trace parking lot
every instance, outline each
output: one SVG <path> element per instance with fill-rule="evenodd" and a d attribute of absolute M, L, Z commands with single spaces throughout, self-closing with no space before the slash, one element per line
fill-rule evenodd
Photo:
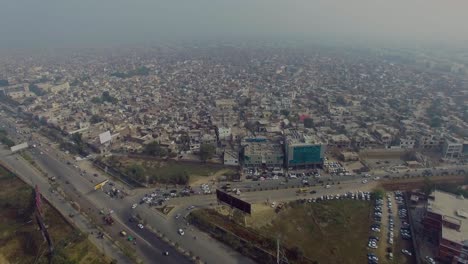
<path fill-rule="evenodd" d="M 408 221 L 408 212 L 402 192 L 397 191 L 393 193 L 388 193 L 378 200 L 376 198 L 373 217 L 374 223 L 370 226 L 372 234 L 369 238 L 368 245 L 369 250 L 368 257 L 368 263 L 376 264 L 377 263 L 416 263 L 411 241 L 412 238 Z"/>

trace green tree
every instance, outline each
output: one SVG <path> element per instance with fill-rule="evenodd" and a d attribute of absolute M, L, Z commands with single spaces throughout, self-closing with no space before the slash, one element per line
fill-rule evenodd
<path fill-rule="evenodd" d="M 100 116 L 96 115 L 92 115 L 90 119 L 91 124 L 95 124 L 101 122 L 102 120 L 102 118 Z"/>
<path fill-rule="evenodd" d="M 339 105 L 341 105 L 345 106 L 347 104 L 345 98 L 342 96 L 338 96 L 336 99 L 336 103 Z"/>
<path fill-rule="evenodd" d="M 145 181 L 145 170 L 142 165 L 136 164 L 132 164 L 127 168 L 126 172 L 129 176 L 138 181 Z"/>
<path fill-rule="evenodd" d="M 162 157 L 167 155 L 167 150 L 161 146 L 158 142 L 154 141 L 145 146 L 143 152 L 144 153 L 148 155 L 150 155 L 158 157 Z"/>
<path fill-rule="evenodd" d="M 440 116 L 432 116 L 430 122 L 430 126 L 434 128 L 441 127 L 442 123 L 442 118 L 441 120 Z"/>
<path fill-rule="evenodd" d="M 105 91 L 102 93 L 101 100 L 101 101 L 106 102 L 112 103 L 116 103 L 118 100 L 110 95 L 109 91 Z"/>
<path fill-rule="evenodd" d="M 304 121 L 304 127 L 307 128 L 313 128 L 314 126 L 314 124 L 313 119 L 309 118 L 305 118 Z"/>
<path fill-rule="evenodd" d="M 199 151 L 200 159 L 204 162 L 212 158 L 215 152 L 215 146 L 214 146 L 211 144 L 202 144 L 200 147 L 200 153 Z"/>
<path fill-rule="evenodd" d="M 290 111 L 285 109 L 281 109 L 283 110 L 280 110 L 280 114 L 285 116 L 288 117 L 290 113 Z"/>
<path fill-rule="evenodd" d="M 97 104 L 101 104 L 102 102 L 101 98 L 99 97 L 93 97 L 91 100 L 92 103 Z"/>
<path fill-rule="evenodd" d="M 38 96 L 41 96 L 46 94 L 46 93 L 43 89 L 39 88 L 36 84 L 29 84 L 29 90 Z"/>
<path fill-rule="evenodd" d="M 427 196 L 429 196 L 435 189 L 435 184 L 428 178 L 430 177 L 424 177 L 424 180 L 422 188 L 422 192 Z"/>

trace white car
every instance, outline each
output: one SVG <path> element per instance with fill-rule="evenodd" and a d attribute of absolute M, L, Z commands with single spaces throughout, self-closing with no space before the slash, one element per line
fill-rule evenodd
<path fill-rule="evenodd" d="M 138 226 L 141 230 L 142 229 L 145 227 L 141 224 L 138 224 Z"/>
<path fill-rule="evenodd" d="M 136 203 L 132 205 L 132 209 L 134 209 L 138 206 L 137 205 Z"/>
<path fill-rule="evenodd" d="M 179 235 L 183 236 L 185 234 L 183 230 L 182 229 L 178 229 L 178 231 Z"/>
<path fill-rule="evenodd" d="M 406 255 L 411 256 L 412 256 L 412 253 L 409 251 L 405 249 L 402 249 L 401 252 Z"/>
<path fill-rule="evenodd" d="M 369 181 L 366 180 L 363 180 L 362 183 L 365 184 Z"/>
<path fill-rule="evenodd" d="M 427 263 L 432 264 L 436 264 L 435 260 L 432 258 L 428 256 L 426 256 L 425 259 Z"/>

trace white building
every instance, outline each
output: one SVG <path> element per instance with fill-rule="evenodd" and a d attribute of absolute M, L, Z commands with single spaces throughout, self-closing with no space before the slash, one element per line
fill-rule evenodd
<path fill-rule="evenodd" d="M 218 139 L 221 140 L 230 140 L 231 136 L 231 128 L 224 127 L 220 127 L 218 128 L 217 129 L 218 135 Z"/>
<path fill-rule="evenodd" d="M 400 148 L 407 149 L 412 149 L 414 148 L 416 143 L 415 139 L 409 138 L 401 138 L 400 141 Z"/>
<path fill-rule="evenodd" d="M 442 155 L 443 153 L 444 158 L 454 158 L 461 157 L 463 152 L 463 142 L 460 141 L 454 138 L 447 138 L 444 142 L 442 151 L 443 150 Z"/>
<path fill-rule="evenodd" d="M 238 166 L 239 164 L 239 155 L 237 151 L 228 150 L 224 152 L 224 156 L 223 161 L 224 161 L 224 165 Z"/>

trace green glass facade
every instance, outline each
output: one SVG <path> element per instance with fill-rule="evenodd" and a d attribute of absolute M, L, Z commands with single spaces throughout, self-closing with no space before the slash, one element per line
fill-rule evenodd
<path fill-rule="evenodd" d="M 287 163 L 288 166 L 298 166 L 307 165 L 322 164 L 323 160 L 324 152 L 323 145 L 312 145 L 306 144 L 304 145 L 292 145 L 287 147 L 288 154 Z"/>

